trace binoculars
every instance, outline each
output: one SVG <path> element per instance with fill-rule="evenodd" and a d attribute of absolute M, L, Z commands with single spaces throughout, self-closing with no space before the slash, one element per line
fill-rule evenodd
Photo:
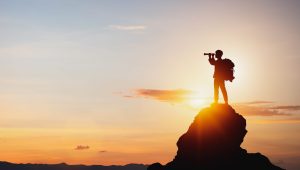
<path fill-rule="evenodd" d="M 215 53 L 204 53 L 204 55 L 215 55 Z"/>

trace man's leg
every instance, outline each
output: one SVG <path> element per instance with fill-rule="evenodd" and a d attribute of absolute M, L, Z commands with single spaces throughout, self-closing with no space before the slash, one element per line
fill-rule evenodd
<path fill-rule="evenodd" d="M 214 102 L 217 103 L 218 103 L 219 95 L 219 82 L 215 77 L 214 82 Z"/>
<path fill-rule="evenodd" d="M 219 83 L 221 91 L 222 91 L 223 97 L 226 104 L 228 104 L 228 98 L 226 89 L 224 80 L 221 80 Z"/>

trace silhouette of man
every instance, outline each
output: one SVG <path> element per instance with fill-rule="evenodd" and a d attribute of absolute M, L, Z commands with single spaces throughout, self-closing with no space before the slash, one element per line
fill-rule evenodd
<path fill-rule="evenodd" d="M 217 103 L 218 103 L 219 95 L 219 88 L 221 89 L 225 103 L 226 104 L 228 104 L 228 99 L 227 92 L 225 86 L 225 79 L 224 75 L 222 71 L 223 60 L 222 59 L 223 52 L 220 50 L 218 50 L 214 53 L 216 54 L 209 53 L 209 59 L 208 59 L 210 64 L 215 66 L 214 75 L 213 74 L 214 82 L 214 102 Z M 216 58 L 216 60 L 215 61 L 214 54 Z"/>

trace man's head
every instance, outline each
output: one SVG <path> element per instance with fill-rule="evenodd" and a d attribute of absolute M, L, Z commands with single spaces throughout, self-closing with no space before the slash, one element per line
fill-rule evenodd
<path fill-rule="evenodd" d="M 216 50 L 215 55 L 216 53 L 216 58 L 218 59 L 222 59 L 221 58 L 223 54 L 224 53 L 220 50 Z"/>

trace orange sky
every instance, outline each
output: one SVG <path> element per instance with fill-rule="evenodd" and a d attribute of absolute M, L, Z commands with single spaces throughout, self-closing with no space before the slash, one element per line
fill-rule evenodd
<path fill-rule="evenodd" d="M 166 162 L 170 161 L 176 153 L 176 142 L 179 136 L 186 131 L 194 117 L 202 107 L 210 106 L 213 95 L 213 68 L 208 62 L 204 52 L 213 52 L 217 49 L 222 49 L 226 58 L 230 58 L 235 64 L 235 80 L 226 84 L 229 95 L 229 101 L 238 112 L 245 116 L 248 122 L 248 133 L 242 146 L 253 152 L 258 151 L 270 157 L 273 162 L 288 169 L 299 169 L 300 148 L 298 133 L 300 128 L 299 103 L 300 80 L 298 76 L 300 57 L 297 51 L 300 40 L 299 1 L 288 1 L 274 0 L 243 2 L 235 0 L 221 1 L 181 1 L 177 0 L 155 1 L 92 1 L 87 2 L 66 0 L 43 1 L 31 0 L 24 2 L 12 0 L 0 2 L 0 144 L 0 160 L 13 162 L 91 164 L 114 164 Z"/>

